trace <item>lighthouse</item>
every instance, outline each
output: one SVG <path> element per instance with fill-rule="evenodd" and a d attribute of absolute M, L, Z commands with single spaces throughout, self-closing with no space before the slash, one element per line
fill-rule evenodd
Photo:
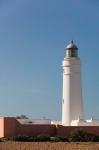
<path fill-rule="evenodd" d="M 82 92 L 81 75 L 81 65 L 80 58 L 78 56 L 78 48 L 74 43 L 72 40 L 68 46 L 67 44 L 66 51 L 66 55 L 62 63 L 63 71 L 63 88 L 62 105 L 62 125 L 71 126 L 71 122 L 75 120 L 82 119 L 83 119 L 83 109 Z"/>

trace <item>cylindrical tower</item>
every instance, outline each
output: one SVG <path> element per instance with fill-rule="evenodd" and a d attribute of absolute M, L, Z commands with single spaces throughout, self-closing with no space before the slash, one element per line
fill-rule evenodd
<path fill-rule="evenodd" d="M 66 56 L 63 61 L 62 63 L 63 71 L 63 90 L 62 107 L 62 124 L 70 127 L 72 119 L 73 120 L 77 120 L 79 118 L 83 119 L 83 110 L 82 93 L 81 76 L 81 67 L 80 60 L 78 56 L 78 49 L 76 45 L 75 45 L 72 40 L 71 42 L 66 48 Z"/>

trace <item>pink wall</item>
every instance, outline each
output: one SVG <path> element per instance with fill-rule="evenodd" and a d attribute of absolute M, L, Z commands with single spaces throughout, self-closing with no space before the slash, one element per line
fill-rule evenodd
<path fill-rule="evenodd" d="M 0 137 L 4 137 L 4 118 L 2 117 L 0 117 Z"/>
<path fill-rule="evenodd" d="M 59 126 L 53 125 L 23 125 L 19 123 L 16 119 L 12 117 L 13 118 L 9 117 L 1 117 L 0 120 L 0 137 L 8 137 L 18 135 L 34 135 L 45 134 L 53 136 L 58 135 L 69 135 L 76 129 L 81 129 L 89 133 L 93 133 L 99 135 L 99 126 L 67 126 L 57 125 Z"/>

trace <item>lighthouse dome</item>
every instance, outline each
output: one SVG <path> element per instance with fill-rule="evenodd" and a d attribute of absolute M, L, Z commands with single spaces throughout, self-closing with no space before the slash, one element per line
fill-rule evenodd
<path fill-rule="evenodd" d="M 67 44 L 66 50 L 67 49 L 73 49 L 78 50 L 78 47 L 74 44 L 73 39 L 68 46 Z"/>

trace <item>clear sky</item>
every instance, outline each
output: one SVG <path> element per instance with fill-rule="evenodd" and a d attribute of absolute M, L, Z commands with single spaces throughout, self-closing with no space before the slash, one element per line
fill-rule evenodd
<path fill-rule="evenodd" d="M 62 61 L 65 55 L 65 47 L 72 38 L 79 48 L 79 55 L 81 59 L 82 63 L 82 70 L 83 92 L 84 109 L 86 118 L 90 118 L 92 116 L 99 119 L 99 0 L 0 0 L 0 115 L 13 116 L 24 114 L 31 117 L 36 118 L 42 118 L 44 117 L 52 119 L 61 119 L 61 110 L 62 88 L 62 66 L 61 68 Z"/>

